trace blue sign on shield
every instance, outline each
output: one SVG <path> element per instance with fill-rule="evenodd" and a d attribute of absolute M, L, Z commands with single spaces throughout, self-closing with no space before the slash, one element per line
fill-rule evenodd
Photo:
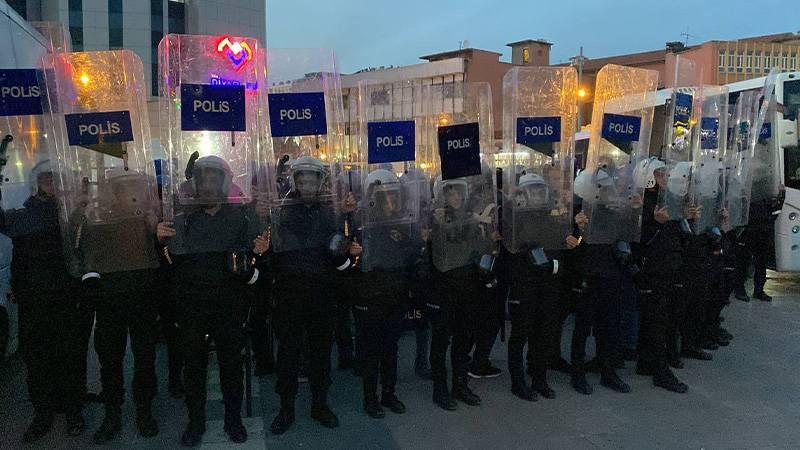
<path fill-rule="evenodd" d="M 415 158 L 415 122 L 411 120 L 409 121 L 373 122 L 367 123 L 368 153 L 368 163 L 373 164 L 388 163 L 406 161 L 413 161 Z"/>
<path fill-rule="evenodd" d="M 37 80 L 39 71 L 32 69 L 2 69 L 0 72 L 0 116 L 42 115 L 43 111 L 41 100 L 41 90 Z"/>
<path fill-rule="evenodd" d="M 441 165 L 442 179 L 446 180 L 477 175 L 481 175 L 480 148 L 480 128 L 478 122 L 438 127 L 438 140 Z"/>
<path fill-rule="evenodd" d="M 712 117 L 703 117 L 701 120 L 701 130 L 700 128 L 701 136 L 700 135 L 701 142 L 701 149 L 714 149 L 718 147 L 719 127 L 719 119 Z"/>
<path fill-rule="evenodd" d="M 129 110 L 109 112 L 66 114 L 65 119 L 69 141 L 69 145 L 93 145 L 103 143 L 115 143 L 126 142 L 134 140 Z"/>
<path fill-rule="evenodd" d="M 181 131 L 235 131 L 242 132 L 246 131 L 245 87 L 202 84 L 181 84 Z"/>
<path fill-rule="evenodd" d="M 327 134 L 327 122 L 325 106 L 324 93 L 320 92 L 312 93 L 291 93 L 269 94 L 268 97 L 271 131 L 273 137 L 311 136 Z"/>

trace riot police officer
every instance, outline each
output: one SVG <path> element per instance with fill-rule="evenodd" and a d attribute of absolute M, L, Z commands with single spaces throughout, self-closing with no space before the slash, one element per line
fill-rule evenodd
<path fill-rule="evenodd" d="M 60 410 L 66 413 L 67 433 L 72 436 L 80 435 L 85 427 L 82 406 L 85 389 L 85 365 L 80 362 L 86 359 L 86 342 L 82 341 L 83 330 L 91 327 L 77 284 L 68 274 L 59 222 L 53 174 L 49 161 L 44 160 L 31 169 L 32 194 L 22 208 L 0 212 L 0 231 L 13 239 L 14 251 L 11 266 L 13 296 L 19 305 L 19 326 L 20 350 L 27 369 L 27 386 L 35 417 L 23 436 L 23 442 L 30 443 L 42 438 L 51 429 L 54 414 Z"/>
<path fill-rule="evenodd" d="M 160 223 L 158 227 L 158 240 L 167 244 L 174 266 L 174 285 L 178 308 L 178 322 L 182 338 L 185 362 L 184 372 L 186 405 L 189 413 L 189 422 L 180 442 L 185 446 L 195 446 L 199 444 L 205 431 L 206 387 L 209 342 L 213 339 L 220 367 L 220 383 L 225 406 L 224 431 L 234 443 L 246 442 L 247 432 L 241 420 L 243 389 L 242 351 L 245 344 L 245 323 L 248 309 L 246 289 L 258 281 L 260 273 L 254 266 L 252 259 L 267 250 L 266 236 L 260 234 L 260 223 L 251 220 L 243 206 L 226 203 L 232 183 L 232 172 L 226 161 L 216 155 L 198 158 L 190 170 L 191 178 L 186 182 L 187 188 L 200 203 L 195 207 L 187 207 L 175 216 L 174 223 Z"/>
<path fill-rule="evenodd" d="M 151 403 L 157 391 L 155 368 L 155 345 L 157 338 L 157 307 L 151 290 L 154 279 L 154 266 L 158 263 L 154 240 L 157 217 L 151 184 L 145 174 L 119 166 L 107 171 L 106 182 L 112 195 L 101 199 L 85 211 L 76 211 L 71 221 L 74 230 L 75 248 L 80 250 L 78 263 L 83 273 L 82 282 L 96 309 L 95 346 L 101 366 L 101 377 L 106 414 L 103 423 L 95 435 L 95 443 L 105 443 L 117 436 L 121 429 L 121 407 L 124 395 L 123 363 L 129 334 L 134 355 L 133 397 L 136 404 L 136 419 L 140 434 L 145 437 L 155 436 L 159 431 L 151 410 Z M 110 248 L 103 248 L 110 242 L 116 243 Z"/>
<path fill-rule="evenodd" d="M 676 378 L 669 366 L 671 354 L 668 350 L 668 336 L 674 336 L 681 319 L 681 292 L 674 287 L 681 280 L 682 256 L 684 233 L 680 227 L 680 220 L 669 220 L 668 206 L 658 207 L 659 189 L 666 189 L 665 164 L 654 157 L 641 162 L 638 168 L 638 175 L 642 178 L 641 183 L 646 187 L 643 208 L 643 219 L 641 243 L 637 248 L 637 254 L 642 266 L 642 272 L 639 276 L 641 319 L 637 371 L 639 375 L 652 376 L 654 385 L 674 392 L 683 393 L 687 391 L 687 386 Z"/>
<path fill-rule="evenodd" d="M 280 395 L 281 407 L 271 426 L 273 434 L 281 434 L 288 430 L 295 421 L 295 399 L 298 389 L 298 376 L 305 335 L 308 344 L 309 360 L 309 378 L 312 394 L 312 418 L 329 428 L 338 428 L 339 420 L 328 406 L 327 399 L 330 383 L 330 362 L 337 307 L 336 300 L 330 293 L 336 271 L 349 268 L 353 261 L 345 254 L 344 260 L 336 261 L 329 249 L 330 238 L 341 230 L 333 206 L 329 201 L 330 189 L 329 169 L 318 158 L 304 156 L 292 161 L 289 175 L 290 191 L 281 206 L 273 210 L 272 224 L 273 251 L 271 256 L 275 279 L 273 290 L 276 303 L 275 320 L 279 343 L 277 360 L 278 372 L 276 391 Z M 355 210 L 356 202 L 352 196 L 348 196 L 341 210 L 346 212 Z"/>
<path fill-rule="evenodd" d="M 415 209 L 417 184 L 404 185 L 396 175 L 385 169 L 376 169 L 367 176 L 364 189 L 365 195 L 362 207 L 362 225 L 360 229 L 363 251 L 357 268 L 361 272 L 354 277 L 357 295 L 353 306 L 356 328 L 364 393 L 364 408 L 369 417 L 384 418 L 384 407 L 397 414 L 405 413 L 406 407 L 396 396 L 398 342 L 409 305 L 408 287 L 416 278 L 423 244 L 417 224 L 413 221 L 417 216 Z M 380 403 L 376 394 L 379 378 L 381 386 Z"/>

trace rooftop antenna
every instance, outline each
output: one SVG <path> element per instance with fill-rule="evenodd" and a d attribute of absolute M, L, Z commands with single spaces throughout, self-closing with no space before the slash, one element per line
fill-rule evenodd
<path fill-rule="evenodd" d="M 689 39 L 691 37 L 697 37 L 694 35 L 689 33 L 689 28 L 687 27 L 686 31 L 680 34 L 684 37 L 684 45 L 688 45 Z"/>

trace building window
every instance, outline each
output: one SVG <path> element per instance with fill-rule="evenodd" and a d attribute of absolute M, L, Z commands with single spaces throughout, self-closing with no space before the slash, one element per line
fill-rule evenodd
<path fill-rule="evenodd" d="M 159 82 L 158 59 L 158 46 L 163 36 L 164 21 L 163 10 L 163 0 L 151 0 L 151 57 L 151 95 L 155 96 L 159 95 Z"/>
<path fill-rule="evenodd" d="M 168 0 L 168 33 L 185 34 L 185 3 L 181 0 Z"/>
<path fill-rule="evenodd" d="M 9 6 L 11 6 L 23 19 L 27 20 L 27 0 L 8 0 L 7 2 Z"/>
<path fill-rule="evenodd" d="M 68 22 L 69 24 L 69 30 L 71 38 L 72 50 L 75 51 L 83 51 L 83 47 L 84 43 L 83 38 L 83 19 L 82 15 L 83 11 L 82 4 L 82 0 L 69 0 L 68 4 L 69 10 Z"/>
<path fill-rule="evenodd" d="M 528 48 L 524 48 L 522 52 L 522 62 L 523 64 L 527 64 L 530 63 L 530 52 Z"/>
<path fill-rule="evenodd" d="M 118 49 L 123 47 L 123 4 L 122 0 L 108 0 L 108 11 L 109 33 L 109 49 Z"/>
<path fill-rule="evenodd" d="M 790 58 L 789 69 L 797 69 L 797 56 L 796 54 L 792 54 Z"/>
<path fill-rule="evenodd" d="M 756 51 L 754 57 L 753 64 L 753 68 L 757 71 L 761 69 L 761 51 Z"/>
<path fill-rule="evenodd" d="M 781 68 L 784 69 L 784 70 L 788 68 L 788 63 L 789 57 L 788 59 L 788 54 L 784 54 L 783 53 L 782 58 Z"/>
<path fill-rule="evenodd" d="M 737 54 L 736 57 L 736 72 L 738 73 L 742 73 L 743 71 L 743 64 L 744 56 L 741 54 Z"/>
<path fill-rule="evenodd" d="M 719 51 L 719 69 L 720 71 L 724 70 L 725 66 L 725 55 L 724 51 Z"/>
<path fill-rule="evenodd" d="M 746 65 L 745 63 L 746 72 L 752 72 L 753 62 L 753 57 L 752 52 L 748 52 L 746 58 Z"/>
<path fill-rule="evenodd" d="M 734 55 L 730 53 L 728 55 L 728 72 L 733 72 L 734 70 Z"/>

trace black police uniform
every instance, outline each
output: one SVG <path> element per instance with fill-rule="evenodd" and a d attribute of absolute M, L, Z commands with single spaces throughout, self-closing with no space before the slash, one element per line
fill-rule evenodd
<path fill-rule="evenodd" d="M 398 344 L 409 305 L 409 286 L 417 280 L 423 244 L 418 232 L 407 226 L 398 228 L 390 225 L 377 225 L 363 231 L 364 249 L 362 264 L 369 264 L 365 271 L 354 274 L 353 280 L 357 294 L 353 306 L 359 354 L 360 373 L 363 379 L 365 408 L 370 415 L 382 415 L 376 407 L 378 382 L 380 377 L 382 404 L 394 412 L 401 413 L 405 411 L 404 406 L 396 400 L 395 392 L 397 377 Z"/>
<path fill-rule="evenodd" d="M 12 239 L 14 246 L 11 268 L 13 293 L 19 306 L 19 325 L 20 351 L 27 368 L 27 388 L 37 418 L 41 418 L 43 427 L 26 436 L 26 440 L 34 440 L 49 429 L 53 413 L 60 411 L 66 412 L 71 426 L 79 426 L 73 432 L 81 432 L 84 423 L 80 415 L 85 393 L 86 361 L 88 342 L 84 337 L 91 331 L 92 318 L 80 295 L 76 281 L 68 275 L 55 200 L 31 197 L 24 204 L 24 209 L 0 212 L 0 231 Z"/>
<path fill-rule="evenodd" d="M 682 257 L 684 237 L 679 221 L 671 220 L 662 224 L 655 220 L 654 213 L 658 205 L 659 187 L 645 191 L 640 245 L 635 246 L 642 270 L 637 279 L 640 296 L 640 308 L 641 314 L 638 352 L 637 373 L 641 375 L 654 376 L 655 385 L 672 386 L 672 390 L 685 391 L 685 385 L 681 386 L 668 369 L 669 364 L 679 358 L 674 342 L 678 337 L 678 330 L 683 317 L 683 290 L 676 286 L 680 284 L 683 262 Z"/>
<path fill-rule="evenodd" d="M 76 273 L 83 273 L 82 285 L 96 312 L 94 346 L 98 355 L 106 416 L 102 425 L 95 435 L 95 442 L 102 443 L 114 438 L 121 429 L 121 409 L 124 399 L 124 360 L 129 334 L 134 357 L 133 398 L 137 406 L 137 425 L 142 436 L 157 435 L 158 429 L 151 411 L 151 402 L 157 392 L 157 382 L 155 372 L 155 345 L 158 337 L 157 304 L 152 290 L 155 272 L 151 267 L 158 262 L 154 231 L 144 217 L 125 218 L 98 224 L 90 223 L 80 212 L 76 212 L 71 235 Z"/>
<path fill-rule="evenodd" d="M 484 318 L 477 315 L 479 304 L 484 298 L 483 291 L 485 283 L 481 279 L 478 269 L 478 260 L 483 255 L 473 254 L 471 264 L 442 272 L 435 268 L 430 271 L 435 294 L 427 299 L 426 310 L 430 319 L 432 329 L 430 355 L 431 374 L 434 384 L 434 401 L 446 409 L 451 410 L 457 408 L 454 398 L 473 406 L 478 406 L 482 400 L 469 389 L 467 372 L 470 359 L 469 354 L 475 334 Z M 457 235 L 450 235 L 452 230 L 442 230 L 440 224 L 434 223 L 433 234 L 444 233 L 456 243 L 470 243 L 483 238 L 480 227 L 475 223 L 465 224 Z M 451 338 L 452 391 L 448 391 L 446 359 L 447 350 L 450 346 Z M 435 239 L 431 245 L 448 245 Z"/>
<path fill-rule="evenodd" d="M 338 426 L 338 421 L 327 407 L 327 394 L 331 382 L 330 371 L 333 336 L 337 312 L 337 297 L 331 293 L 334 286 L 335 267 L 327 247 L 329 240 L 339 229 L 333 208 L 328 205 L 315 203 L 289 205 L 281 208 L 278 224 L 282 227 L 281 239 L 286 241 L 287 248 L 298 249 L 272 254 L 271 266 L 275 269 L 275 282 L 273 291 L 275 299 L 275 326 L 279 342 L 277 363 L 278 375 L 276 390 L 281 400 L 281 411 L 273 423 L 272 432 L 279 434 L 285 432 L 294 421 L 294 404 L 298 389 L 298 378 L 304 345 L 307 339 L 309 366 L 309 379 L 313 400 L 312 415 L 326 426 L 333 427 Z"/>
<path fill-rule="evenodd" d="M 244 326 L 248 313 L 247 286 L 258 280 L 258 274 L 252 270 L 241 273 L 232 272 L 230 265 L 231 251 L 238 251 L 248 255 L 253 240 L 260 232 L 258 225 L 249 219 L 245 207 L 223 204 L 213 215 L 200 208 L 175 217 L 174 226 L 177 232 L 175 246 L 185 250 L 180 254 L 173 254 L 175 295 L 177 299 L 177 313 L 185 360 L 184 377 L 186 402 L 190 423 L 186 431 L 201 435 L 205 431 L 208 357 L 210 341 L 213 341 L 219 365 L 221 390 L 225 407 L 225 432 L 242 431 L 241 410 L 244 388 L 243 383 L 242 352 L 246 339 Z"/>
<path fill-rule="evenodd" d="M 735 288 L 738 296 L 744 298 L 745 290 L 744 286 L 748 276 L 748 271 L 751 260 L 754 267 L 753 280 L 753 294 L 756 298 L 761 294 L 766 283 L 766 276 L 767 262 L 774 237 L 774 217 L 771 213 L 776 209 L 770 201 L 752 202 L 749 211 L 749 221 L 737 243 L 736 252 L 737 260 L 736 283 Z"/>
<path fill-rule="evenodd" d="M 547 398 L 552 398 L 556 395 L 547 382 L 546 373 L 554 352 L 553 347 L 557 339 L 556 335 L 559 331 L 559 317 L 560 280 L 551 268 L 534 267 L 528 256 L 528 252 L 513 254 L 503 250 L 501 254 L 502 267 L 501 272 L 510 277 L 509 284 L 511 288 L 508 305 L 512 328 L 508 342 L 508 366 L 512 381 L 512 391 L 517 395 L 529 400 L 535 399 L 535 391 Z M 526 342 L 528 346 L 528 372 L 531 376 L 533 392 L 527 389 L 523 364 L 523 350 Z M 548 257 L 559 259 L 561 252 L 548 252 Z"/>

